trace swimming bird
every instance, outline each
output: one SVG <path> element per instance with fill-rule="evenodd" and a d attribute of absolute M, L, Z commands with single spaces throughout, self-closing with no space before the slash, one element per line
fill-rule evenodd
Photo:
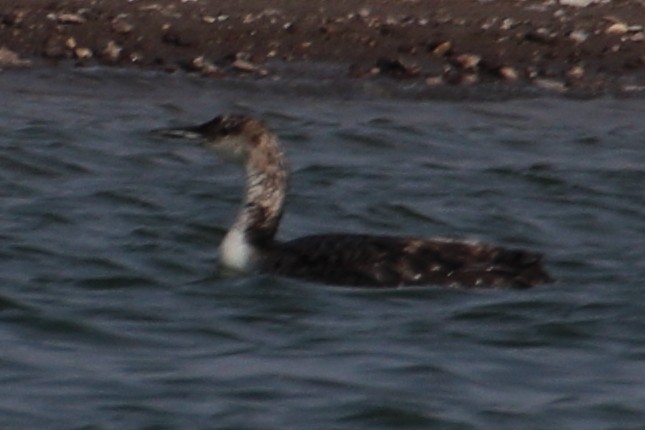
<path fill-rule="evenodd" d="M 196 138 L 205 146 L 214 150 L 228 159 L 242 164 L 246 171 L 246 190 L 242 207 L 220 245 L 220 265 L 241 273 L 257 272 L 334 285 L 362 287 L 395 287 L 413 285 L 434 285 L 499 288 L 508 287 L 530 287 L 552 280 L 542 265 L 543 255 L 519 249 L 510 249 L 467 241 L 439 238 L 422 238 L 344 233 L 319 234 L 288 241 L 279 241 L 276 237 L 285 202 L 288 176 L 285 158 L 278 137 L 262 121 L 243 115 L 222 115 L 200 125 L 181 128 L 170 128 L 155 130 L 156 134 L 173 137 Z"/>

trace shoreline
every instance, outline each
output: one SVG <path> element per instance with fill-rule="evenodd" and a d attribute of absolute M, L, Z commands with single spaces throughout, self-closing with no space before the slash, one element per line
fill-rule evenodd
<path fill-rule="evenodd" d="M 338 78 L 363 79 L 385 78 L 417 83 L 429 87 L 486 85 L 492 83 L 513 86 L 531 86 L 560 93 L 599 94 L 610 90 L 622 92 L 645 92 L 645 2 L 618 0 L 517 0 L 513 1 L 443 0 L 426 1 L 418 0 L 347 0 L 340 4 L 323 0 L 304 2 L 273 0 L 268 8 L 262 0 L 241 0 L 237 2 L 186 0 L 77 0 L 30 0 L 17 5 L 11 0 L 0 0 L 0 68 L 33 67 L 70 61 L 79 66 L 104 65 L 173 71 L 183 70 L 214 78 L 247 75 L 258 78 L 279 78 L 285 67 L 270 67 L 277 62 L 287 63 L 317 62 L 338 64 Z"/>

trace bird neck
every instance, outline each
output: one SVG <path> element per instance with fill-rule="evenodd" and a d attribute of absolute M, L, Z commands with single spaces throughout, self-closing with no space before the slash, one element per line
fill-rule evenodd
<path fill-rule="evenodd" d="M 222 244 L 222 258 L 225 264 L 240 269 L 245 269 L 252 265 L 253 258 L 258 252 L 271 246 L 278 228 L 282 216 L 287 184 L 287 174 L 286 163 L 276 136 L 269 133 L 263 133 L 254 140 L 255 144 L 246 161 L 246 177 L 245 196 L 242 207 Z"/>

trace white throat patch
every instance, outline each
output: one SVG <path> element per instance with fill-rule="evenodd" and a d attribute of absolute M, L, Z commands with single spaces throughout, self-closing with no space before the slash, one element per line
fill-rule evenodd
<path fill-rule="evenodd" d="M 251 271 L 255 268 L 257 257 L 257 253 L 253 246 L 247 241 L 244 233 L 240 229 L 233 227 L 226 235 L 220 246 L 220 263 L 225 267 L 236 271 L 243 272 Z"/>

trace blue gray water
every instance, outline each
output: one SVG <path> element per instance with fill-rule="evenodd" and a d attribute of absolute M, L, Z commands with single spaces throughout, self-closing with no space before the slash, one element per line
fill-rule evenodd
<path fill-rule="evenodd" d="M 366 84 L 361 87 L 255 81 L 213 81 L 177 76 L 97 70 L 73 71 L 59 69 L 0 74 L 0 315 L 0 428 L 93 429 L 644 429 L 645 417 L 645 104 L 642 98 L 578 100 L 544 97 L 517 99 L 420 100 Z M 148 129 L 203 121 L 226 110 L 263 117 L 283 138 L 293 173 L 289 203 L 280 234 L 284 238 L 331 230 L 469 238 L 542 251 L 558 283 L 526 291 L 469 291 L 435 288 L 370 291 L 330 287 L 262 276 L 230 278 L 217 271 L 217 245 L 239 204 L 241 173 L 203 149 L 148 136 Z"/>

